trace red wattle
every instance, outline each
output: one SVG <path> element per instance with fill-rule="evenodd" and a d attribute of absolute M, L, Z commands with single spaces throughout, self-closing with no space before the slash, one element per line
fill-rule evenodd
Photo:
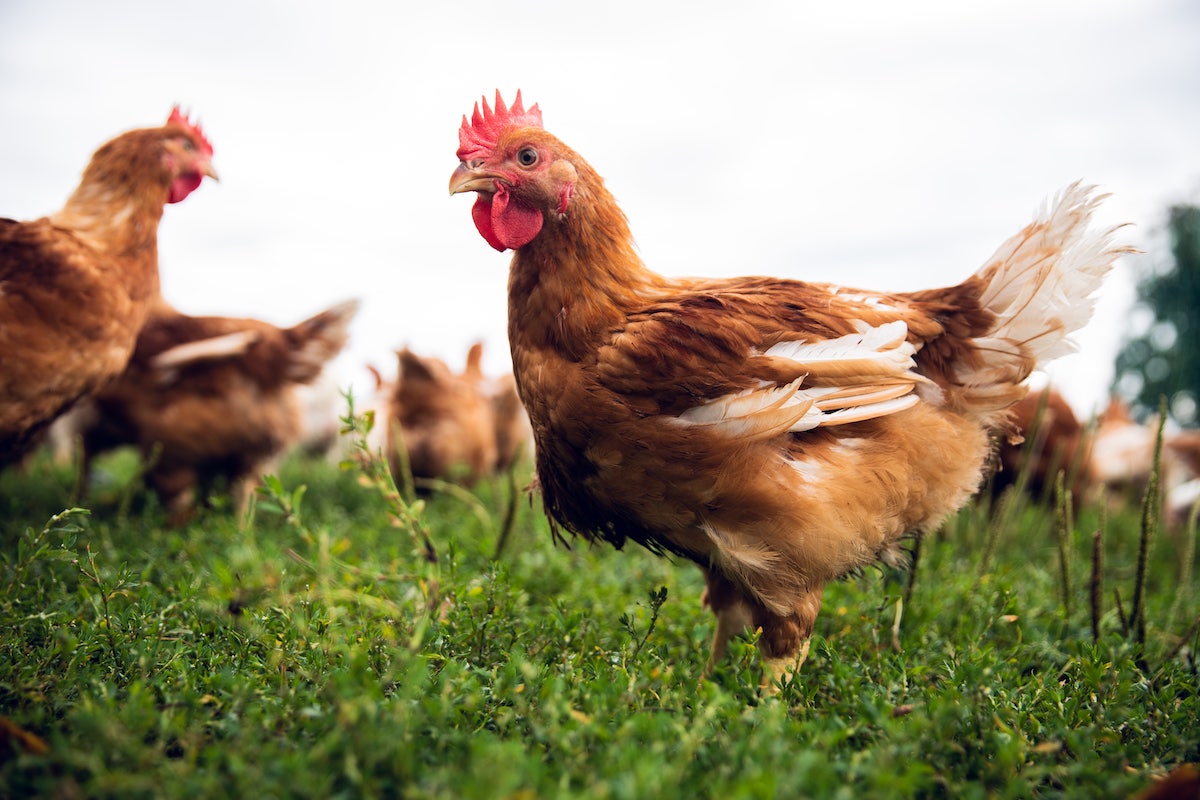
<path fill-rule="evenodd" d="M 472 217 L 479 232 L 489 245 L 500 252 L 508 248 L 497 237 L 493 229 L 492 214 L 492 202 L 487 195 L 479 194 L 475 203 L 472 208 Z"/>
<path fill-rule="evenodd" d="M 506 188 L 501 185 L 492 196 L 480 192 L 472 209 L 472 216 L 478 231 L 495 250 L 517 249 L 531 242 L 541 230 L 543 219 L 541 212 L 512 201 Z"/>
<path fill-rule="evenodd" d="M 493 197 L 491 212 L 492 227 L 497 239 L 510 249 L 518 249 L 533 240 L 540 231 L 543 224 L 543 217 L 540 211 L 510 200 L 510 196 L 506 188 L 501 186 Z"/>
<path fill-rule="evenodd" d="M 176 203 L 183 200 L 201 184 L 203 176 L 198 173 L 186 173 L 175 179 L 170 188 L 168 199 L 168 203 Z"/>

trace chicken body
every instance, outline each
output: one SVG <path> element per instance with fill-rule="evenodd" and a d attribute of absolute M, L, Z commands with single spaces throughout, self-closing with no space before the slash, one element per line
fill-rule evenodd
<path fill-rule="evenodd" d="M 256 481 L 302 433 L 301 405 L 296 389 L 317 379 L 328 361 L 342 351 L 358 304 L 354 300 L 330 308 L 290 328 L 280 328 L 258 319 L 187 316 L 164 304 L 157 305 L 140 334 L 134 353 L 125 371 L 77 411 L 84 450 L 84 469 L 98 453 L 126 444 L 137 445 L 147 465 L 147 484 L 163 498 L 173 524 L 183 523 L 192 511 L 197 489 L 208 488 L 218 477 L 227 479 L 238 511 L 243 510 Z"/>
<path fill-rule="evenodd" d="M 512 469 L 523 453 L 532 452 L 532 436 L 528 418 L 517 391 L 515 379 L 511 372 L 495 377 L 487 376 L 482 369 L 483 343 L 477 342 L 471 346 L 463 376 L 472 383 L 488 404 L 493 420 L 496 448 L 496 459 L 490 471 L 501 472 Z"/>
<path fill-rule="evenodd" d="M 1076 508 L 1088 490 L 1087 470 L 1090 457 L 1091 440 L 1087 428 L 1078 419 L 1064 397 L 1055 389 L 1048 387 L 1041 391 L 1029 394 L 1012 407 L 1012 427 L 1025 438 L 1021 442 L 1001 441 L 997 455 L 997 469 L 992 478 L 992 495 L 998 499 L 1004 490 L 1017 483 L 1024 472 L 1026 490 L 1033 499 L 1053 502 L 1057 478 L 1060 473 L 1064 476 L 1064 488 L 1070 491 Z"/>
<path fill-rule="evenodd" d="M 151 301 L 158 296 L 157 229 L 166 203 L 182 201 L 206 176 L 217 177 L 211 163 L 212 149 L 199 128 L 174 111 L 166 126 L 123 133 L 97 150 L 63 209 L 50 217 L 26 222 L 0 218 L 0 467 L 19 458 L 36 441 L 44 428 L 78 399 L 90 395 L 125 368 Z"/>
<path fill-rule="evenodd" d="M 482 369 L 483 344 L 479 341 L 470 347 L 464 370 L 458 374 L 439 358 L 421 356 L 406 348 L 398 352 L 397 380 L 386 383 L 375 369 L 378 400 L 375 404 L 386 420 L 384 441 L 376 440 L 372 446 L 384 446 L 392 474 L 398 483 L 409 473 L 423 490 L 430 480 L 449 480 L 469 487 L 483 477 L 511 469 L 531 438 L 528 419 L 519 399 L 512 373 L 496 378 L 487 376 Z"/>
<path fill-rule="evenodd" d="M 1068 351 L 1063 337 L 1090 316 L 1089 296 L 1123 248 L 1109 245 L 1109 234 L 1087 234 L 1087 221 L 1097 199 L 1073 186 L 964 283 L 943 289 L 897 294 L 762 277 L 721 280 L 670 279 L 649 271 L 636 254 L 627 221 L 597 173 L 576 153 L 542 128 L 538 107 L 506 106 L 497 94 L 496 106 L 464 120 L 451 192 L 478 192 L 472 218 L 493 248 L 514 250 L 509 279 L 509 334 L 517 386 L 530 417 L 536 445 L 537 473 L 547 511 L 555 522 L 578 535 L 622 546 L 627 540 L 692 559 L 707 573 L 706 601 L 718 619 L 710 658 L 721 658 L 730 636 L 758 627 L 769 686 L 785 680 L 802 664 L 825 584 L 875 560 L 900 561 L 902 537 L 934 528 L 978 489 L 992 431 L 1006 426 L 1008 408 L 1026 394 L 1023 382 L 1038 361 Z"/>
<path fill-rule="evenodd" d="M 407 348 L 398 352 L 398 374 L 391 391 L 388 407 L 387 449 L 389 466 L 398 483 L 406 473 L 401 458 L 405 458 L 412 476 L 419 481 L 434 479 L 455 481 L 468 486 L 494 471 L 498 458 L 496 427 L 490 400 L 481 392 L 477 382 L 466 374 L 455 373 L 440 358 L 420 356 Z"/>
<path fill-rule="evenodd" d="M 1143 423 L 1136 420 L 1129 405 L 1115 395 L 1098 418 L 1088 455 L 1087 475 L 1092 493 L 1102 500 L 1128 504 L 1140 504 L 1156 468 L 1156 455 L 1159 424 L 1154 417 Z M 1200 432 L 1192 429 L 1164 433 L 1158 469 L 1158 484 L 1165 492 L 1165 507 L 1169 521 L 1176 526 L 1185 525 L 1190 508 L 1200 496 L 1200 485 L 1195 482 L 1200 476 Z"/>

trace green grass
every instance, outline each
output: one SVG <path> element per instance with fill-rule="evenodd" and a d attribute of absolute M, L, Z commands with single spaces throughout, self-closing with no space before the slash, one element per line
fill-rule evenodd
<path fill-rule="evenodd" d="M 1005 523 L 990 526 L 982 509 L 968 509 L 925 543 L 894 642 L 893 630 L 908 577 L 873 570 L 828 588 L 810 656 L 797 681 L 775 698 L 759 696 L 759 662 L 752 642 L 738 639 L 717 675 L 701 680 L 712 622 L 698 601 L 704 581 L 694 567 L 631 550 L 554 545 L 537 501 L 520 500 L 511 536 L 498 560 L 493 558 L 506 500 L 504 481 L 480 486 L 470 497 L 441 493 L 408 507 L 368 474 L 315 461 L 290 461 L 244 527 L 224 508 L 206 511 L 180 531 L 165 528 L 161 509 L 136 491 L 136 464 L 117 457 L 87 512 L 68 512 L 71 472 L 39 461 L 29 472 L 0 475 L 0 715 L 46 745 L 0 737 L 0 797 L 411 797 L 415 798 L 1126 797 L 1200 752 L 1194 552 L 1180 533 L 1157 533 L 1145 558 L 1144 637 L 1128 618 L 1137 581 L 1140 520 L 1137 509 L 1102 520 L 1085 506 L 1069 536 L 1057 535 L 1052 512 L 1019 504 Z M 1093 639 L 1091 607 L 1092 531 L 1104 526 L 1099 639 Z"/>

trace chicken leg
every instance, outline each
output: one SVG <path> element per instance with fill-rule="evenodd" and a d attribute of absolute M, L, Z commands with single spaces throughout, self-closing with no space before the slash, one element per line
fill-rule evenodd
<path fill-rule="evenodd" d="M 775 694 L 784 685 L 792 680 L 806 659 L 809 650 L 810 638 L 820 606 L 824 586 L 817 585 L 796 597 L 793 614 L 781 615 L 770 610 L 757 601 L 747 599 L 739 588 L 721 573 L 708 569 L 703 601 L 714 613 L 717 622 L 705 671 L 708 675 L 725 656 L 730 639 L 749 630 L 759 631 L 758 646 L 765 664 L 760 687 L 768 694 Z"/>

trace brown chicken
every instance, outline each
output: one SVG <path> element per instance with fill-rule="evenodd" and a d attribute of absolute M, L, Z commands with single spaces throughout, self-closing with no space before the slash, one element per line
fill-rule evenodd
<path fill-rule="evenodd" d="M 84 475 L 90 462 L 98 453 L 123 445 L 137 445 L 147 466 L 146 482 L 162 499 L 173 525 L 185 522 L 192 512 L 197 490 L 207 491 L 219 477 L 227 481 L 238 511 L 243 510 L 259 477 L 272 468 L 276 459 L 299 438 L 302 428 L 298 387 L 316 380 L 329 360 L 339 353 L 347 342 L 349 324 L 358 308 L 357 301 L 346 301 L 287 329 L 254 319 L 187 316 L 162 303 L 154 309 L 141 333 L 127 370 L 76 411 L 84 453 Z"/>
<path fill-rule="evenodd" d="M 406 457 L 408 469 L 420 488 L 422 482 L 432 479 L 451 480 L 469 486 L 494 470 L 498 457 L 495 422 L 490 400 L 482 393 L 474 380 L 466 375 L 454 373 L 440 358 L 419 356 L 408 348 L 398 351 L 398 369 L 396 381 L 392 385 L 387 414 L 386 449 L 390 469 L 397 482 L 402 482 L 406 473 L 402 459 Z"/>
<path fill-rule="evenodd" d="M 15 461 L 37 441 L 44 428 L 80 398 L 88 396 L 125 368 L 150 303 L 158 294 L 157 229 L 165 204 L 179 202 L 199 186 L 205 176 L 217 178 L 211 163 L 212 148 L 200 128 L 175 109 L 163 127 L 125 132 L 97 150 L 63 209 L 50 217 L 24 222 L 0 218 L 0 466 Z"/>
<path fill-rule="evenodd" d="M 1164 440 L 1164 447 L 1172 456 L 1178 460 L 1182 468 L 1191 477 L 1200 476 L 1200 430 L 1190 429 L 1173 434 Z"/>
<path fill-rule="evenodd" d="M 1155 455 L 1159 424 L 1156 416 L 1143 423 L 1136 420 L 1129 405 L 1114 395 L 1104 411 L 1100 414 L 1088 463 L 1088 475 L 1093 493 L 1110 502 L 1140 506 L 1155 468 Z M 1165 517 L 1172 526 L 1183 526 L 1187 521 L 1192 507 L 1200 497 L 1200 431 L 1182 430 L 1164 434 L 1158 469 L 1158 484 L 1163 493 Z"/>
<path fill-rule="evenodd" d="M 1069 351 L 1066 335 L 1089 319 L 1092 294 L 1124 248 L 1110 243 L 1112 231 L 1088 233 L 1088 221 L 1099 199 L 1079 184 L 1069 187 L 971 277 L 955 287 L 909 293 L 885 293 L 771 278 L 671 279 L 650 271 L 636 254 L 628 223 L 601 178 L 584 159 L 543 128 L 539 107 L 506 106 L 497 92 L 496 104 L 463 119 L 450 193 L 477 192 L 471 216 L 491 247 L 514 250 L 509 276 L 509 336 L 518 390 L 532 422 L 539 484 L 551 519 L 576 534 L 620 546 L 629 540 L 694 560 L 707 575 L 706 602 L 718 618 L 710 659 L 721 658 L 730 637 L 757 627 L 768 687 L 788 679 L 803 662 L 825 584 L 874 561 L 901 562 L 901 538 L 933 528 L 976 492 L 989 451 L 989 432 L 1006 427 L 1009 408 L 1027 393 L 1023 382 L 1038 362 Z"/>
<path fill-rule="evenodd" d="M 1185 430 L 1174 435 L 1164 441 L 1164 462 L 1178 464 L 1177 474 L 1173 482 L 1166 485 L 1165 509 L 1168 520 L 1171 524 L 1180 527 L 1186 524 L 1195 512 L 1194 508 L 1200 501 L 1200 430 Z M 1172 476 L 1168 475 L 1168 480 L 1172 480 Z"/>
<path fill-rule="evenodd" d="M 532 451 L 531 432 L 528 417 L 521 403 L 516 387 L 515 379 L 511 372 L 496 378 L 488 377 L 482 369 L 483 343 L 478 341 L 469 350 L 464 376 L 474 384 L 490 405 L 495 429 L 496 459 L 492 472 L 500 472 L 513 468 L 523 453 Z"/>
<path fill-rule="evenodd" d="M 1053 502 L 1057 477 L 1060 472 L 1064 475 L 1064 487 L 1070 490 L 1075 508 L 1084 499 L 1088 485 L 1087 477 L 1090 440 L 1087 429 L 1078 419 L 1064 397 L 1056 389 L 1049 388 L 1029 394 L 1012 407 L 1012 427 L 1024 437 L 1023 441 L 1011 441 L 1006 437 L 1001 440 L 997 457 L 997 469 L 992 478 L 993 495 L 998 497 L 1004 489 L 1015 484 L 1024 471 L 1026 491 L 1032 499 Z"/>
<path fill-rule="evenodd" d="M 1148 483 L 1153 468 L 1158 424 L 1143 424 L 1135 420 L 1129 405 L 1114 395 L 1098 418 L 1088 463 L 1088 479 L 1091 486 L 1114 498 L 1118 497 L 1130 502 L 1138 502 Z"/>

